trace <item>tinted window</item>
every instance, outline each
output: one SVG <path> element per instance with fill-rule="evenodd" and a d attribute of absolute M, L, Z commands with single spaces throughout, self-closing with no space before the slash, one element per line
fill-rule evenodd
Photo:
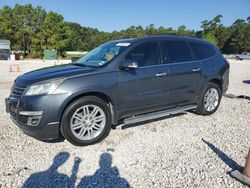
<path fill-rule="evenodd" d="M 167 55 L 167 62 L 171 63 L 180 62 L 185 62 L 194 60 L 192 58 L 191 52 L 186 42 L 182 41 L 164 41 L 164 48 Z"/>
<path fill-rule="evenodd" d="M 206 59 L 215 55 L 217 52 L 214 46 L 207 44 L 193 42 L 189 42 L 189 44 L 192 50 L 194 56 L 196 60 L 199 60 Z"/>
<path fill-rule="evenodd" d="M 154 65 L 159 64 L 160 56 L 158 45 L 158 43 L 156 42 L 149 42 L 142 44 L 136 47 L 130 51 L 126 57 L 126 59 L 132 59 L 138 62 L 138 66 L 141 67 Z"/>

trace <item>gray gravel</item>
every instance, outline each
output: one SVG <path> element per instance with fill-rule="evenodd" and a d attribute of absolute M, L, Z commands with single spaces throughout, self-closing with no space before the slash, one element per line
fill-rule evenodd
<path fill-rule="evenodd" d="M 223 98 L 219 109 L 213 116 L 202 117 L 191 112 L 138 125 L 122 127 L 111 131 L 110 135 L 101 143 L 86 147 L 75 147 L 66 141 L 58 143 L 44 143 L 23 134 L 10 120 L 4 109 L 4 98 L 8 96 L 12 81 L 19 73 L 7 73 L 8 66 L 6 62 L 0 62 L 0 106 L 1 110 L 0 117 L 0 187 L 12 187 L 33 186 L 35 182 L 44 187 L 48 181 L 51 187 L 71 187 L 80 185 L 94 187 L 138 187 L 245 187 L 226 174 L 232 169 L 241 168 L 244 164 L 250 143 L 250 101 L 246 99 L 237 99 Z M 250 61 L 243 61 L 237 62 L 231 61 L 230 87 L 228 93 L 239 95 L 245 95 L 250 96 L 250 84 L 243 83 L 243 80 L 250 80 Z M 21 70 L 28 71 L 48 64 L 21 63 Z"/>

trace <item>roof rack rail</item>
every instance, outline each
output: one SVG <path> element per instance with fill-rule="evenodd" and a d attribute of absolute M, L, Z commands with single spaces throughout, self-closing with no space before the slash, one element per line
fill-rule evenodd
<path fill-rule="evenodd" d="M 160 34 L 156 33 L 158 34 L 153 34 L 145 35 L 145 37 L 152 36 L 157 36 L 168 35 L 181 36 L 179 34 L 175 33 L 158 33 Z"/>
<path fill-rule="evenodd" d="M 195 38 L 199 39 L 202 37 L 196 36 L 185 36 L 175 33 L 161 33 L 159 34 L 146 35 L 141 38 L 147 37 L 151 37 L 164 36 L 177 36 L 184 37 Z"/>

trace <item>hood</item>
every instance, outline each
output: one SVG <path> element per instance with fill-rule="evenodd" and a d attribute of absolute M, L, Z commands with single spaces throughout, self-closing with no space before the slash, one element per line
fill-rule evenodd
<path fill-rule="evenodd" d="M 96 68 L 78 66 L 73 64 L 68 64 L 66 65 L 62 65 L 50 67 L 48 67 L 40 69 L 26 73 L 18 77 L 15 81 L 18 84 L 25 85 L 29 85 L 48 80 L 50 80 L 62 78 L 66 78 L 72 76 L 93 72 L 95 69 Z"/>

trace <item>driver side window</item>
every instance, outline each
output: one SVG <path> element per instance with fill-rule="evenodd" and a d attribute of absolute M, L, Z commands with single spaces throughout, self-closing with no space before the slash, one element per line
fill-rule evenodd
<path fill-rule="evenodd" d="M 138 64 L 139 67 L 143 67 L 155 65 L 160 64 L 160 54 L 158 44 L 157 42 L 147 42 L 138 46 L 133 49 L 127 54 L 126 59 L 130 59 L 135 60 Z"/>

